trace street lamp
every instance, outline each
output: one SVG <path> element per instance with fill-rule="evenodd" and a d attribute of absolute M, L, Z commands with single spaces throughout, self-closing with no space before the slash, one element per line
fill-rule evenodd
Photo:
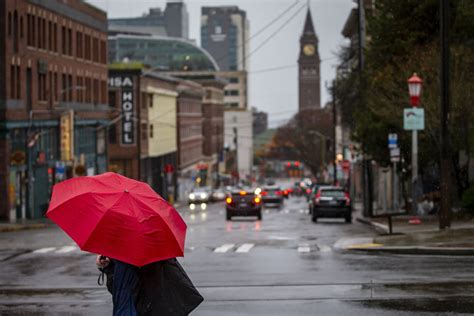
<path fill-rule="evenodd" d="M 412 133 L 412 211 L 415 216 L 417 213 L 417 203 L 416 203 L 418 175 L 418 143 L 417 130 L 413 128 Z M 420 103 L 420 98 L 422 90 L 423 80 L 414 73 L 408 80 L 408 85 L 411 104 L 415 109 Z"/>

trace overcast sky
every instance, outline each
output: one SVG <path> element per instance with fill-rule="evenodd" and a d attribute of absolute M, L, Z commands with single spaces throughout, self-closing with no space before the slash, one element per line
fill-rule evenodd
<path fill-rule="evenodd" d="M 298 104 L 297 60 L 299 52 L 299 40 L 303 27 L 307 9 L 303 9 L 269 41 L 250 57 L 249 74 L 249 106 L 254 106 L 270 114 L 270 126 L 281 125 L 298 110 Z M 319 53 L 322 60 L 321 67 L 321 79 L 322 105 L 331 100 L 325 87 L 325 82 L 330 82 L 335 76 L 335 66 L 337 62 L 335 55 L 341 45 L 346 42 L 341 35 L 341 31 L 351 9 L 355 5 L 353 0 L 309 0 L 316 32 L 319 38 Z M 200 14 L 202 6 L 225 5 L 236 5 L 247 12 L 250 25 L 250 36 L 260 30 L 293 4 L 297 0 L 183 0 L 187 5 L 189 15 L 190 37 L 200 43 Z M 142 16 L 151 7 L 160 7 L 164 9 L 167 0 L 89 0 L 89 2 L 108 12 L 109 18 Z M 308 1 L 300 0 L 298 4 L 289 12 L 264 32 L 250 40 L 250 51 L 256 48 L 286 22 L 303 5 Z M 276 71 L 259 71 L 284 66 L 289 67 Z"/>

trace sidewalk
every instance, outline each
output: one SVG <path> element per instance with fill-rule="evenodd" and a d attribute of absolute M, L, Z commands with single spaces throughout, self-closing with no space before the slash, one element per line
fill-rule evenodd
<path fill-rule="evenodd" d="M 388 221 L 386 217 L 370 218 L 363 218 L 360 205 L 355 205 L 355 218 L 360 222 L 368 225 L 374 228 L 380 235 L 362 244 L 355 242 L 351 244 L 346 244 L 344 248 L 347 250 L 373 252 L 385 252 L 399 254 L 442 255 L 474 255 L 474 219 L 456 220 L 452 220 L 451 228 L 441 231 L 439 228 L 438 215 L 421 216 L 421 224 L 410 224 L 409 222 L 412 217 L 407 215 L 395 216 L 392 219 L 393 234 L 389 235 Z"/>
<path fill-rule="evenodd" d="M 34 229 L 40 229 L 45 228 L 51 225 L 53 225 L 52 222 L 47 219 L 42 219 L 38 220 L 20 220 L 11 222 L 7 221 L 0 221 L 0 233 L 5 232 L 10 232 L 23 230 Z"/>

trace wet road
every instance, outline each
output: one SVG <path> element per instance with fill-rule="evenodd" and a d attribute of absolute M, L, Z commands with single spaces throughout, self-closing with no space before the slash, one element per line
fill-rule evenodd
<path fill-rule="evenodd" d="M 265 209 L 262 222 L 251 218 L 237 218 L 231 222 L 225 221 L 224 203 L 209 204 L 205 209 L 182 207 L 180 211 L 188 226 L 185 258 L 180 260 L 193 281 L 202 293 L 206 300 L 193 315 L 447 315 L 474 314 L 474 259 L 469 257 L 454 257 L 375 255 L 346 252 L 338 249 L 338 244 L 348 239 L 374 235 L 370 229 L 358 223 L 345 224 L 343 220 L 323 220 L 315 224 L 311 222 L 304 199 L 292 198 L 280 209 Z M 52 226 L 48 229 L 24 231 L 0 234 L 0 258 L 2 265 L 0 272 L 0 314 L 17 315 L 25 314 L 46 315 L 111 315 L 111 299 L 104 287 L 97 286 L 98 272 L 94 266 L 95 256 L 78 250 L 67 236 Z"/>

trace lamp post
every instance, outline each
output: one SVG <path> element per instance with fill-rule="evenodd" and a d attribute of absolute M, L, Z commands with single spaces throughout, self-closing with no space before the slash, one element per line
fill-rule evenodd
<path fill-rule="evenodd" d="M 412 209 L 413 215 L 417 215 L 416 191 L 417 187 L 418 179 L 418 141 L 417 130 L 413 128 L 412 133 Z M 410 100 L 411 104 L 414 108 L 418 107 L 420 103 L 420 98 L 422 89 L 423 81 L 414 73 L 408 80 L 408 84 Z"/>

